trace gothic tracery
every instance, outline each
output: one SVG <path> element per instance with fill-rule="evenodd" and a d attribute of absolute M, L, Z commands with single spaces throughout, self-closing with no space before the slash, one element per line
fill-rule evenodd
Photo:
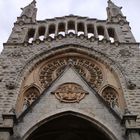
<path fill-rule="evenodd" d="M 51 61 L 45 64 L 41 69 L 39 75 L 39 79 L 42 86 L 42 87 L 47 88 L 51 83 L 54 80 L 62 73 L 67 65 L 68 65 L 70 59 L 72 61 L 73 65 L 73 66 L 82 77 L 95 89 L 98 89 L 101 85 L 103 81 L 103 74 L 101 68 L 96 64 L 90 60 L 82 58 L 75 56 L 67 58 L 63 57 L 56 60 Z"/>
<path fill-rule="evenodd" d="M 116 106 L 118 106 L 119 107 L 118 94 L 116 90 L 110 87 L 108 87 L 104 89 L 102 93 L 102 95 L 105 101 L 113 108 Z"/>
<path fill-rule="evenodd" d="M 39 92 L 37 88 L 33 87 L 32 87 L 28 89 L 27 89 L 24 94 L 23 108 L 23 111 L 25 109 L 33 103 L 39 96 Z"/>

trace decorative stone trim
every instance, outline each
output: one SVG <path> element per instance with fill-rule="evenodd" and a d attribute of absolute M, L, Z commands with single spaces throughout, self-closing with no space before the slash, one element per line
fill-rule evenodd
<path fill-rule="evenodd" d="M 89 94 L 84 90 L 83 89 L 80 85 L 79 85 L 75 83 L 65 83 L 61 85 L 53 92 L 51 93 L 54 94 L 56 98 L 62 102 L 69 103 L 73 103 L 78 102 L 84 98 L 86 94 Z"/>
<path fill-rule="evenodd" d="M 39 80 L 42 86 L 42 87 L 47 88 L 53 80 L 54 80 L 62 73 L 69 62 L 70 59 L 73 63 L 73 65 L 77 71 L 82 77 L 86 79 L 87 83 L 88 81 L 94 89 L 98 89 L 101 85 L 103 81 L 103 73 L 100 67 L 95 63 L 90 60 L 86 59 L 81 58 L 83 57 L 73 56 L 68 56 L 64 57 L 61 57 L 58 59 L 53 60 L 47 63 L 40 69 L 39 76 Z"/>

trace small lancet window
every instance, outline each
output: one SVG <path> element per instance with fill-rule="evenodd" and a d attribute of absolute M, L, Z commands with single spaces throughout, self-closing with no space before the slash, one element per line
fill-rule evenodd
<path fill-rule="evenodd" d="M 102 93 L 102 96 L 104 99 L 112 108 L 119 107 L 118 94 L 116 90 L 110 87 L 108 87 L 104 89 Z"/>
<path fill-rule="evenodd" d="M 46 31 L 45 27 L 40 27 L 38 31 L 39 37 L 40 40 L 43 41 L 45 37 L 45 29 Z"/>
<path fill-rule="evenodd" d="M 87 25 L 88 38 L 94 37 L 94 25 L 90 24 Z"/>
<path fill-rule="evenodd" d="M 102 26 L 98 26 L 100 27 L 97 27 L 98 36 L 99 40 L 103 40 L 104 38 L 104 28 Z"/>
<path fill-rule="evenodd" d="M 78 23 L 77 26 L 78 36 L 83 35 L 84 35 L 84 23 Z"/>
<path fill-rule="evenodd" d="M 111 43 L 114 43 L 115 39 L 115 30 L 112 28 L 108 28 L 108 32 Z"/>
<path fill-rule="evenodd" d="M 49 33 L 48 31 L 49 35 L 47 35 L 53 38 L 55 37 L 55 29 L 56 29 L 54 24 L 51 24 L 49 27 Z"/>
<path fill-rule="evenodd" d="M 39 96 L 40 94 L 39 90 L 35 87 L 30 87 L 32 88 L 27 89 L 24 94 L 23 108 L 23 110 L 27 109 Z"/>
<path fill-rule="evenodd" d="M 62 35 L 65 36 L 65 23 L 59 23 L 58 28 L 58 35 Z"/>
<path fill-rule="evenodd" d="M 71 33 L 75 34 L 75 22 L 73 21 L 69 21 L 68 24 L 68 34 Z"/>
<path fill-rule="evenodd" d="M 28 33 L 27 40 L 28 43 L 32 43 L 33 41 L 34 36 L 35 32 L 35 29 L 29 29 Z"/>

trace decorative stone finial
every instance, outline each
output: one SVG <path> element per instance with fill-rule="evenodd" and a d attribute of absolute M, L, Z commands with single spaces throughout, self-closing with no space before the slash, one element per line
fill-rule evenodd
<path fill-rule="evenodd" d="M 116 5 L 110 0 L 108 0 L 108 5 L 107 10 L 108 20 L 111 21 L 113 20 L 118 22 L 119 21 L 123 19 L 124 19 L 124 17 L 122 11 L 121 12 L 122 7 L 119 7 Z"/>
<path fill-rule="evenodd" d="M 33 0 L 30 4 L 23 8 L 21 8 L 22 12 L 21 14 L 21 18 L 24 16 L 26 16 L 26 18 L 31 18 L 33 23 L 34 21 L 35 23 L 37 10 L 36 5 L 36 0 Z"/>
<path fill-rule="evenodd" d="M 70 67 L 74 65 L 74 63 L 72 59 L 69 59 L 68 62 L 68 66 Z"/>

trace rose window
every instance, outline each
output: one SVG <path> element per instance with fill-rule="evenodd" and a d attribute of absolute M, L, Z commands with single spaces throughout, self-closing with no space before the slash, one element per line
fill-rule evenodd
<path fill-rule="evenodd" d="M 108 87 L 104 89 L 102 93 L 102 95 L 105 100 L 110 106 L 114 108 L 115 106 L 119 106 L 118 99 L 118 94 L 115 89 L 111 88 L 112 87 Z"/>
<path fill-rule="evenodd" d="M 27 90 L 26 91 L 24 95 L 24 103 L 23 104 L 24 108 L 26 108 L 32 104 L 38 97 L 39 96 L 39 92 L 38 89 L 34 88 L 36 87 L 32 87 Z"/>

